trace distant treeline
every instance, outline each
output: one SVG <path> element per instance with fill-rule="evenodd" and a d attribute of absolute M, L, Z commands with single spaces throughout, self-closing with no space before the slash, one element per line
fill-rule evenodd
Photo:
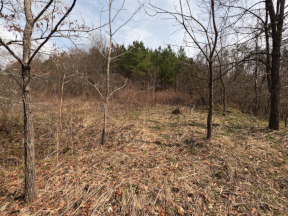
<path fill-rule="evenodd" d="M 160 47 L 154 50 L 147 47 L 140 41 L 135 41 L 127 47 L 113 44 L 112 51 L 112 63 L 110 67 L 111 79 L 111 89 L 114 89 L 124 84 L 126 78 L 129 80 L 126 88 L 142 91 L 147 90 L 155 93 L 155 91 L 172 91 L 178 94 L 185 94 L 188 100 L 194 99 L 196 105 L 207 105 L 208 97 L 208 69 L 204 57 L 200 54 L 192 58 L 187 56 L 185 50 L 181 47 L 174 49 L 169 45 L 164 48 Z M 105 87 L 107 64 L 106 56 L 108 50 L 104 42 L 99 39 L 93 42 L 89 49 L 71 49 L 67 52 L 55 53 L 44 61 L 39 58 L 34 60 L 32 64 L 33 81 L 32 84 L 35 93 L 56 94 L 61 94 L 62 84 L 65 83 L 64 88 L 64 96 L 77 96 L 82 95 L 99 97 L 98 93 L 92 85 L 96 85 L 100 92 L 105 93 L 106 89 Z M 265 71 L 265 66 L 256 61 L 244 61 L 237 64 L 243 57 L 255 51 L 249 45 L 245 44 L 233 49 L 223 49 L 219 56 L 217 64 L 214 65 L 214 88 L 215 104 L 225 104 L 239 109 L 244 112 L 248 112 L 267 117 L 269 113 L 269 95 Z M 283 86 L 287 85 L 287 77 L 285 73 L 285 67 L 288 57 L 288 51 L 284 47 L 281 74 L 282 72 Z M 287 88 L 283 88 L 282 93 L 282 98 L 280 106 L 280 111 L 284 116 L 287 111 Z M 6 68 L 9 70 L 20 69 L 20 64 L 12 63 Z M 114 96 L 120 95 L 121 91 Z"/>

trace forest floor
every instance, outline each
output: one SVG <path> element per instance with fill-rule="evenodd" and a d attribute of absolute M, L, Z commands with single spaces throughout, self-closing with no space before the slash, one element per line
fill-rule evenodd
<path fill-rule="evenodd" d="M 186 110 L 183 114 L 177 115 L 170 114 L 175 106 L 158 105 L 149 107 L 133 108 L 111 104 L 111 117 L 108 124 L 109 140 L 103 147 L 100 143 L 102 120 L 102 108 L 99 103 L 68 101 L 64 103 L 61 125 L 59 115 L 59 107 L 43 103 L 40 109 L 35 109 L 35 118 L 38 198 L 35 202 L 27 204 L 23 202 L 24 183 L 23 160 L 23 135 L 22 120 L 11 112 L 2 117 L 0 128 L 0 140 L 2 147 L 0 174 L 0 215 L 144 215 L 181 215 L 288 215 L 288 130 L 281 125 L 281 131 L 270 131 L 266 120 L 243 114 L 237 110 L 229 108 L 226 117 L 221 115 L 220 107 L 216 106 L 213 121 L 213 141 L 206 141 L 206 121 L 207 113 L 205 109 Z M 57 147 L 60 153 L 57 159 Z"/>

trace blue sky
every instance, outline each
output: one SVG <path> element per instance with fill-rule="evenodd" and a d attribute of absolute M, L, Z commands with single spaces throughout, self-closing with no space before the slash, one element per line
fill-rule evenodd
<path fill-rule="evenodd" d="M 178 46 L 182 45 L 184 33 L 182 28 L 175 26 L 176 23 L 174 19 L 167 20 L 168 15 L 164 15 L 151 17 L 145 13 L 144 9 L 142 9 L 125 25 L 113 36 L 114 41 L 119 44 L 123 44 L 127 46 L 136 40 L 143 41 L 145 46 L 154 49 L 158 48 L 159 46 L 166 47 L 169 43 L 172 47 L 174 45 Z M 84 21 L 87 26 L 100 26 L 100 18 L 102 24 L 108 22 L 108 15 L 107 11 L 108 7 L 108 0 L 77 0 L 77 3 L 69 17 L 70 22 L 77 20 L 78 24 Z M 124 7 L 125 10 L 121 11 L 115 20 L 112 24 L 112 29 L 115 30 L 126 22 L 133 14 L 139 6 L 138 0 L 126 0 Z M 53 43 L 67 50 L 68 48 L 73 46 L 69 39 L 65 39 L 53 38 L 40 50 L 50 54 Z M 172 12 L 174 9 L 174 0 L 151 0 L 151 3 L 155 4 L 160 7 Z M 9 41 L 17 36 L 11 32 L 9 32 L 4 27 L 2 22 L 0 26 L 1 37 L 5 40 Z M 113 9 L 112 15 L 115 14 L 122 4 L 123 0 L 115 0 L 113 6 L 116 10 Z M 89 45 L 89 40 L 84 38 L 89 35 L 85 34 L 75 43 L 80 44 Z M 12 46 L 13 50 L 21 57 L 22 52 L 21 48 Z M 10 58 L 5 57 L 5 61 L 0 59 L 0 64 L 5 65 L 9 62 Z M 0 55 L 4 55 L 7 56 L 7 52 L 1 46 L 0 51 Z M 73 0 L 67 0 L 63 6 L 70 6 L 72 1 Z M 24 29 L 25 22 L 19 21 Z M 101 12 L 101 10 L 106 10 L 106 12 Z M 176 51 L 179 47 L 174 47 Z M 104 27 L 107 31 L 108 26 Z M 189 55 L 188 50 L 186 50 L 187 54 Z M 182 30 L 175 31 L 180 28 Z M 105 32 L 103 28 L 102 33 Z M 140 2 L 145 0 L 139 0 Z"/>
<path fill-rule="evenodd" d="M 183 30 L 175 32 L 179 27 L 174 26 L 176 21 L 172 20 L 165 20 L 165 15 L 152 17 L 146 15 L 144 10 L 139 11 L 132 19 L 115 34 L 114 38 L 117 43 L 127 45 L 138 39 L 144 42 L 144 45 L 154 49 L 160 46 L 165 47 L 165 44 L 178 45 L 182 45 L 183 34 Z M 101 9 L 108 9 L 107 1 L 103 0 L 82 0 L 78 1 L 73 12 L 73 17 L 80 21 L 80 13 L 82 18 L 84 18 L 86 24 L 91 24 L 92 22 L 96 26 L 100 26 L 100 14 L 102 24 L 108 21 L 108 13 L 106 12 L 101 13 Z M 126 0 L 125 3 L 124 10 L 117 17 L 115 21 L 112 25 L 112 29 L 116 29 L 128 20 L 139 6 L 138 0 Z M 173 9 L 174 0 L 158 0 L 156 5 L 172 10 Z M 115 1 L 114 8 L 120 8 L 120 4 L 122 4 L 122 0 Z M 113 13 L 115 15 L 115 9 Z"/>

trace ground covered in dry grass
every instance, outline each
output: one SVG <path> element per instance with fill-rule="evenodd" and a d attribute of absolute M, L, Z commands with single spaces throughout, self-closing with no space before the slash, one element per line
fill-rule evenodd
<path fill-rule="evenodd" d="M 111 115 L 109 127 L 109 140 L 105 146 L 100 146 L 102 116 L 100 103 L 82 102 L 81 104 L 69 101 L 64 106 L 61 130 L 58 109 L 50 106 L 43 115 L 43 109 L 36 110 L 35 123 L 37 137 L 36 142 L 38 199 L 33 203 L 27 204 L 23 203 L 23 163 L 21 141 L 22 132 L 21 121 L 15 117 L 7 117 L 5 125 L 1 125 L 1 141 L 4 148 L 1 161 L 0 180 L 0 215 L 162 215 L 288 215 L 288 163 L 288 130 L 272 131 L 267 129 L 267 121 L 244 114 L 231 108 L 224 118 L 219 110 L 215 109 L 213 141 L 206 142 L 206 109 L 186 110 L 184 114 L 172 116 L 171 111 L 176 107 L 168 106 L 148 106 L 137 109 L 111 104 Z M 59 155 L 57 160 L 57 142 Z"/>

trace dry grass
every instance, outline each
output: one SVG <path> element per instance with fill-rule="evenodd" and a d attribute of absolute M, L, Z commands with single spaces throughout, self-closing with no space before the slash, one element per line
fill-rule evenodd
<path fill-rule="evenodd" d="M 38 200 L 26 206 L 23 201 L 23 166 L 21 162 L 7 163 L 1 166 L 0 203 L 0 215 L 60 215 L 229 215 L 288 215 L 287 145 L 288 131 L 284 129 L 276 132 L 266 129 L 267 122 L 241 113 L 233 109 L 223 118 L 220 111 L 215 110 L 214 127 L 214 138 L 212 142 L 206 142 L 206 111 L 199 109 L 192 112 L 187 108 L 186 113 L 181 115 L 172 115 L 171 111 L 176 107 L 165 105 L 145 106 L 140 109 L 132 108 L 128 110 L 121 104 L 112 103 L 110 107 L 109 142 L 104 146 L 99 145 L 102 124 L 101 103 L 95 102 L 71 100 L 65 101 L 63 115 L 63 130 L 59 128 L 58 106 L 51 107 L 49 100 L 35 113 L 37 137 L 36 141 L 37 157 L 37 174 Z M 22 133 L 16 130 L 7 135 L 1 133 L 2 137 L 12 142 Z M 55 156 L 57 130 L 61 151 L 58 162 Z M 15 156 L 7 153 L 4 158 Z"/>

